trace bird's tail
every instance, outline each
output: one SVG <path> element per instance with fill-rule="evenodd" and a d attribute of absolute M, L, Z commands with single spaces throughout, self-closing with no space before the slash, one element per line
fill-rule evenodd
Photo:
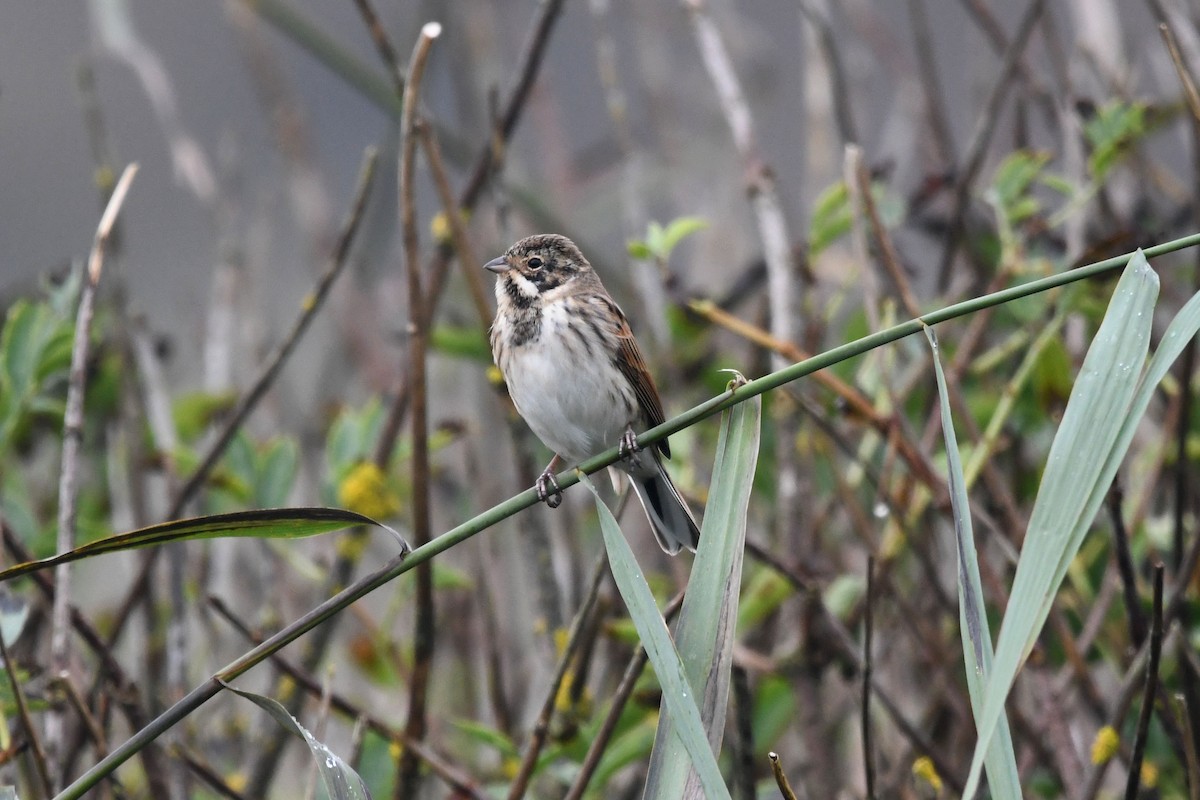
<path fill-rule="evenodd" d="M 661 463 L 654 458 L 655 469 L 644 474 L 631 475 L 632 485 L 649 519 L 657 541 L 665 552 L 674 556 L 682 547 L 695 552 L 699 539 L 699 529 L 686 503 L 670 479 Z"/>

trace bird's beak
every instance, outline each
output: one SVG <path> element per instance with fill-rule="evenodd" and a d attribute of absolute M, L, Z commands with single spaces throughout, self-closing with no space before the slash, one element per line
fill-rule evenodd
<path fill-rule="evenodd" d="M 501 256 L 493 259 L 482 266 L 483 268 L 497 274 L 501 274 L 511 268 L 505 257 Z"/>

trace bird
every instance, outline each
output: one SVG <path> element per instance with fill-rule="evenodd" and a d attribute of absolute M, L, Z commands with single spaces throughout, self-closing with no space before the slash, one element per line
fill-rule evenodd
<path fill-rule="evenodd" d="M 650 448 L 638 448 L 635 434 L 665 422 L 661 398 L 625 315 L 606 290 L 598 274 L 574 242 L 558 234 L 539 234 L 520 239 L 501 256 L 482 265 L 496 275 L 497 314 L 489 334 L 492 353 L 518 412 L 538 438 L 556 454 L 534 484 L 539 498 L 554 509 L 562 498 L 553 473 L 562 466 L 575 464 L 617 444 L 623 457 L 615 465 L 627 474 L 664 552 L 673 555 L 685 548 L 694 552 L 699 542 L 699 528 L 687 505 L 664 468 L 661 457 L 671 457 L 666 437 Z"/>

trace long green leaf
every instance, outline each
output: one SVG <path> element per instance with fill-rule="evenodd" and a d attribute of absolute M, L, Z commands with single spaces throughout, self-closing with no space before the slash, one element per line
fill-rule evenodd
<path fill-rule="evenodd" d="M 1117 449 L 1121 431 L 1132 410 L 1132 403 L 1147 353 L 1154 305 L 1158 292 L 1158 279 L 1139 249 L 1124 270 L 1103 321 L 1089 349 L 1074 386 L 1050 453 L 1030 522 L 995 651 L 994 668 L 988 680 L 981 714 L 977 718 L 978 739 L 964 795 L 971 798 L 978 788 L 984 756 L 989 749 L 1008 694 L 1020 668 L 1030 652 L 1047 617 L 1056 592 L 1089 527 L 1111 478 L 1107 466 L 1123 457 L 1125 449 Z"/>
<path fill-rule="evenodd" d="M 411 549 L 394 530 L 360 514 L 336 508 L 284 508 L 236 512 L 168 522 L 99 539 L 64 553 L 43 559 L 22 563 L 0 571 L 0 582 L 58 565 L 98 555 L 179 541 L 231 537 L 282 538 L 301 538 L 359 525 L 369 525 L 383 528 L 397 538 L 404 552 Z"/>
<path fill-rule="evenodd" d="M 931 327 L 925 330 L 932 353 L 939 396 L 943 433 L 947 457 L 947 473 L 956 539 L 960 624 L 968 688 L 974 716 L 980 718 L 983 707 L 983 692 L 992 667 L 994 653 L 989 625 L 986 617 L 965 477 L 953 425 L 948 393 L 936 335 Z M 987 750 L 984 762 L 992 795 L 997 800 L 1021 800 L 1020 780 L 1008 721 L 1002 707 L 997 732 Z"/>
<path fill-rule="evenodd" d="M 709 498 L 705 510 L 700 540 L 676 631 L 676 642 L 693 695 L 702 698 L 700 713 L 712 751 L 719 754 L 725 724 L 740 587 L 748 505 L 759 451 L 761 398 L 756 398 L 723 414 Z M 643 797 L 667 799 L 694 795 L 696 773 L 680 738 L 673 713 L 661 713 Z"/>
<path fill-rule="evenodd" d="M 254 703 L 269 713 L 285 730 L 302 739 L 308 744 L 330 800 L 371 800 L 371 793 L 363 780 L 352 767 L 299 723 L 297 719 L 289 713 L 285 707 L 273 699 L 224 684 L 226 689 Z"/>
<path fill-rule="evenodd" d="M 697 771 L 705 795 L 712 800 L 729 800 L 730 796 L 705 733 L 703 722 L 687 677 L 684 665 L 637 562 L 616 520 L 589 478 L 579 471 L 578 479 L 594 493 L 602 532 L 613 576 L 661 685 L 663 702 L 670 714 L 675 718 L 679 736 Z"/>

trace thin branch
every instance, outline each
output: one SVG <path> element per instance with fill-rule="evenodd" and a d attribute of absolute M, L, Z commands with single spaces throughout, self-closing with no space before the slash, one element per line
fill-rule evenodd
<path fill-rule="evenodd" d="M 935 55 L 937 51 L 933 44 L 924 0 L 908 0 L 909 14 L 911 19 L 915 44 L 914 48 L 925 101 L 926 117 L 942 169 L 948 168 L 956 162 L 956 157 L 950 127 L 943 102 L 943 97 Z"/>
<path fill-rule="evenodd" d="M 607 560 L 602 554 L 593 569 L 588 592 L 569 630 L 566 644 L 561 655 L 554 675 L 550 683 L 541 709 L 532 731 L 529 742 L 507 796 L 508 800 L 520 800 L 526 792 L 540 753 L 549 731 L 549 727 L 561 686 L 573 662 L 581 640 L 581 634 L 585 629 L 597 599 L 607 566 Z"/>
<path fill-rule="evenodd" d="M 96 294 L 109 238 L 132 181 L 138 170 L 138 164 L 130 164 L 125 169 L 108 200 L 95 234 L 81 291 L 75 326 L 64 418 L 62 454 L 59 483 L 56 549 L 61 553 L 73 549 L 75 542 L 79 471 L 83 434 L 85 389 L 92 320 Z M 50 656 L 50 673 L 54 676 L 66 676 L 70 666 L 70 567 L 64 564 L 56 569 L 56 591 L 52 609 Z M 45 752 L 47 769 L 51 779 L 48 789 L 55 792 L 62 784 L 61 765 L 64 754 L 65 718 L 61 709 L 51 707 L 45 718 Z"/>
<path fill-rule="evenodd" d="M 732 761 L 733 785 L 735 796 L 742 800 L 755 800 L 754 738 L 753 733 L 754 701 L 746 669 L 735 662 L 731 668 L 731 685 L 734 709 L 733 735 L 730 740 Z"/>
<path fill-rule="evenodd" d="M 459 768 L 446 762 L 423 742 L 407 740 L 403 732 L 373 713 L 369 712 L 340 694 L 333 692 L 329 696 L 330 709 L 360 722 L 366 727 L 385 740 L 398 743 L 404 748 L 413 750 L 430 769 L 437 776 L 458 796 L 475 800 L 485 800 L 475 780 Z M 271 663 L 306 692 L 318 697 L 322 692 L 322 683 L 300 666 L 283 655 L 277 653 L 271 656 Z M 249 629 L 240 616 L 226 605 L 220 598 L 211 595 L 207 600 L 211 608 L 240 634 L 257 645 L 262 643 L 262 637 Z"/>
<path fill-rule="evenodd" d="M 1163 618 L 1163 590 L 1164 568 L 1161 563 L 1154 567 L 1154 601 L 1149 654 L 1143 697 L 1128 773 L 1125 796 L 1126 800 L 1137 800 L 1143 759 L 1150 720 L 1153 712 L 1158 682 L 1158 670 L 1162 647 L 1164 623 Z"/>
<path fill-rule="evenodd" d="M 30 714 L 24 691 L 18 679 L 15 665 L 12 661 L 2 635 L 0 637 L 0 656 L 16 703 L 19 720 L 29 743 L 36 773 L 41 784 L 42 791 L 48 794 L 51 790 L 52 782 L 47 763 L 46 754 Z"/>
<path fill-rule="evenodd" d="M 426 351 L 429 319 L 427 301 L 421 286 L 414 180 L 417 139 L 417 107 L 421 83 L 433 41 L 441 34 L 441 25 L 435 21 L 423 25 L 409 62 L 403 97 L 401 121 L 401 151 L 399 174 L 400 218 L 408 292 L 409 333 L 408 338 L 408 367 L 411 402 L 411 462 L 413 539 L 419 545 L 426 544 L 431 536 L 429 481 L 430 476 L 426 376 Z M 417 569 L 413 661 L 409 684 L 409 703 L 405 734 L 409 740 L 421 741 L 427 732 L 426 706 L 435 640 L 435 616 L 432 565 L 426 564 Z M 413 797 L 418 793 L 420 761 L 407 751 L 400 758 L 394 796 L 399 799 Z"/>
<path fill-rule="evenodd" d="M 141 690 L 126 674 L 100 635 L 75 606 L 70 607 L 72 625 L 76 632 L 100 662 L 99 678 L 106 675 L 116 690 L 112 695 L 133 730 L 145 727 L 148 721 L 141 704 Z M 156 796 L 166 796 L 166 786 L 160 782 L 164 771 L 161 759 L 161 749 L 156 743 L 140 751 L 145 773 L 148 777 L 151 792 Z M 16 561 L 20 562 L 32 560 L 32 556 L 11 528 L 0 520 L 0 535 L 5 547 Z M 55 594 L 54 583 L 50 576 L 42 572 L 35 572 L 29 576 L 45 598 L 52 600 Z"/>
<path fill-rule="evenodd" d="M 965 165 L 956 180 L 954 206 L 945 249 L 943 253 L 938 283 L 943 290 L 947 289 L 956 255 L 963 239 L 972 189 L 982 167 L 988 146 L 997 127 L 996 121 L 1013 80 L 1017 74 L 1026 45 L 1044 9 L 1045 0 L 1031 0 L 1021 20 L 1016 36 L 1008 46 L 1001 69 L 977 123 L 967 150 Z"/>
<path fill-rule="evenodd" d="M 397 97 L 402 97 L 404 90 L 404 76 L 400 69 L 397 53 L 386 33 L 379 17 L 369 0 L 354 0 L 355 5 L 363 18 L 376 49 L 385 65 L 395 88 Z"/>
<path fill-rule="evenodd" d="M 913 316 L 918 316 L 920 312 L 919 307 L 889 232 L 883 224 L 872 192 L 871 179 L 863 159 L 861 148 L 855 145 L 848 145 L 847 154 L 852 166 L 853 175 L 857 188 L 856 196 L 866 216 L 878 249 L 879 258 L 891 278 L 899 293 L 905 312 Z"/>
<path fill-rule="evenodd" d="M 1197 91 L 1196 82 L 1180 53 L 1174 34 L 1168 24 L 1164 21 L 1159 23 L 1159 31 L 1163 38 L 1171 59 L 1184 90 L 1186 102 L 1194 121 L 1200 122 L 1200 92 Z"/>
<path fill-rule="evenodd" d="M 783 768 L 778 754 L 774 752 L 769 752 L 768 755 L 775 780 L 784 800 L 797 800 L 796 794 L 792 789 Z"/>
<path fill-rule="evenodd" d="M 599 729 L 595 733 L 572 784 L 564 796 L 564 800 L 580 800 L 584 793 L 615 731 L 626 704 L 632 695 L 637 681 L 648 662 L 648 655 L 645 649 L 639 645 L 631 658 L 616 688 L 608 711 Z M 678 613 L 683 601 L 683 593 L 678 593 L 663 611 L 664 620 L 668 622 Z"/>
<path fill-rule="evenodd" d="M 1113 485 L 1108 497 L 1109 516 L 1113 527 L 1115 557 L 1122 588 L 1129 625 L 1131 641 L 1135 647 L 1140 647 L 1146 639 L 1148 625 L 1140 602 L 1136 580 L 1136 574 L 1129 545 L 1129 539 L 1122 512 L 1123 492 L 1119 478 Z"/>
<path fill-rule="evenodd" d="M 187 505 L 203 486 L 215 466 L 238 431 L 272 385 L 301 338 L 322 306 L 336 280 L 348 262 L 349 251 L 363 217 L 374 178 L 377 154 L 373 147 L 365 151 L 361 166 L 353 204 L 341 231 L 325 271 L 302 301 L 300 312 L 287 335 L 264 364 L 250 388 L 238 402 L 220 431 L 213 439 L 196 467 L 175 496 L 167 515 L 168 520 L 179 518 Z M 115 642 L 120 635 L 139 597 L 144 594 L 159 550 L 152 550 L 144 561 L 114 620 L 109 640 Z"/>
<path fill-rule="evenodd" d="M 1186 705 L 1186 698 L 1178 695 L 1174 698 L 1174 714 L 1178 725 L 1182 731 L 1184 747 L 1189 800 L 1200 800 L 1200 760 L 1194 742 L 1194 734 L 1190 722 L 1190 715 Z M 1180 646 L 1185 649 L 1189 646 L 1185 643 Z"/>
<path fill-rule="evenodd" d="M 861 727 L 866 788 L 866 797 L 870 800 L 875 799 L 875 766 L 871 733 L 870 704 L 872 673 L 872 645 L 874 582 L 874 556 L 869 556 L 867 561 L 864 627 L 863 662 L 861 672 Z"/>
<path fill-rule="evenodd" d="M 210 765 L 188 750 L 180 748 L 174 752 L 201 781 L 219 795 L 232 800 L 247 800 L 246 796 L 236 790 Z"/>
<path fill-rule="evenodd" d="M 442 211 L 450 229 L 453 244 L 481 325 L 486 330 L 490 323 L 492 314 L 487 300 L 479 266 L 483 263 L 477 257 L 464 224 L 464 216 L 454 197 L 442 158 L 435 131 L 425 121 L 418 121 L 417 130 L 442 207 Z M 446 272 L 437 273 L 436 280 Z"/>

